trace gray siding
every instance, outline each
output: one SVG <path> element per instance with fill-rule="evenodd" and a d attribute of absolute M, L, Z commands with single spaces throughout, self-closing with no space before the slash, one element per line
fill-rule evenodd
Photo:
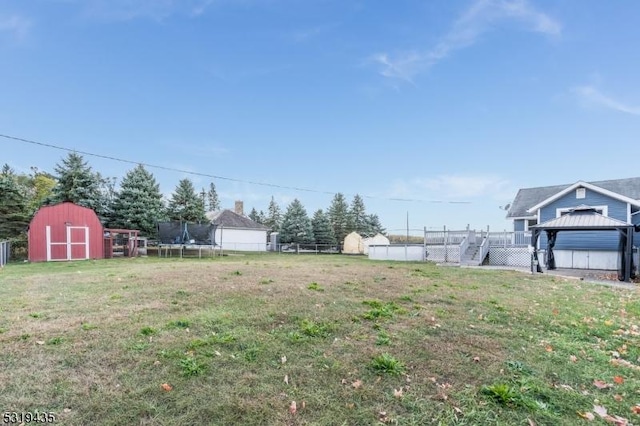
<path fill-rule="evenodd" d="M 514 230 L 515 232 L 524 231 L 525 224 L 525 220 L 523 219 L 518 219 L 514 220 Z"/>
<path fill-rule="evenodd" d="M 582 199 L 576 199 L 576 192 L 572 191 L 559 199 L 542 208 L 540 213 L 541 217 L 540 223 L 556 218 L 556 209 L 561 208 L 569 208 L 576 207 L 580 205 L 599 206 L 608 205 L 608 216 L 612 218 L 627 222 L 627 203 L 620 201 L 599 193 L 586 189 L 586 197 Z M 558 233 L 555 249 L 562 250 L 578 250 L 582 249 L 601 250 L 618 250 L 619 234 L 617 231 L 562 231 Z M 546 235 L 543 233 L 540 238 L 541 242 L 541 248 L 545 248 L 547 244 Z"/>

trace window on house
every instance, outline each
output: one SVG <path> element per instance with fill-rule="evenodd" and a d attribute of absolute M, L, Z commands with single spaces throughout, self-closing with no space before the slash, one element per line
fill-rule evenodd
<path fill-rule="evenodd" d="M 586 198 L 586 189 L 584 188 L 577 188 L 576 191 L 576 199 L 582 199 Z"/>

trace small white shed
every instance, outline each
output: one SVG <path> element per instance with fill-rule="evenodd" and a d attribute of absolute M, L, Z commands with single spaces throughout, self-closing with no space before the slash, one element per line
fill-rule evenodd
<path fill-rule="evenodd" d="M 343 254 L 364 254 L 364 249 L 363 240 L 360 234 L 354 231 L 347 235 L 344 240 L 343 245 Z"/>
<path fill-rule="evenodd" d="M 363 244 L 364 254 L 368 254 L 369 252 L 369 246 L 372 245 L 390 245 L 390 240 L 385 236 L 379 233 L 374 236 L 363 239 Z"/>

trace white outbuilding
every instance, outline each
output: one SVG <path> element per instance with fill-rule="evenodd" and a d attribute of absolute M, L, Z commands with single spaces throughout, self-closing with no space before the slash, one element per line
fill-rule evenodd
<path fill-rule="evenodd" d="M 227 209 L 207 213 L 207 217 L 213 224 L 217 225 L 215 232 L 215 242 L 222 250 L 241 251 L 267 251 L 267 235 L 269 228 L 250 219 L 243 214 L 243 202 L 235 202 L 235 211 Z"/>
<path fill-rule="evenodd" d="M 369 246 L 372 245 L 390 245 L 390 240 L 385 236 L 379 233 L 375 235 L 376 236 L 365 238 L 363 240 L 363 249 L 364 254 L 368 254 L 369 252 Z"/>
<path fill-rule="evenodd" d="M 364 250 L 363 239 L 361 235 L 354 231 L 347 235 L 344 240 L 343 245 L 343 254 L 363 254 Z"/>

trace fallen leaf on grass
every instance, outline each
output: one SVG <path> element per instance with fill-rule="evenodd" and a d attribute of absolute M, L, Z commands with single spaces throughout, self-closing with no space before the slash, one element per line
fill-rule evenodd
<path fill-rule="evenodd" d="M 167 383 L 163 383 L 161 386 L 163 390 L 168 392 L 172 390 L 173 388 L 172 386 Z"/>
<path fill-rule="evenodd" d="M 608 384 L 601 380 L 594 380 L 593 385 L 599 389 L 604 389 L 612 387 L 612 385 L 610 384 Z"/>
<path fill-rule="evenodd" d="M 633 414 L 640 415 L 640 404 L 634 405 L 636 406 L 631 407 L 631 410 Z"/>
<path fill-rule="evenodd" d="M 394 389 L 394 391 L 393 393 L 395 398 L 402 398 L 403 396 L 403 389 L 401 388 L 399 389 Z"/>
<path fill-rule="evenodd" d="M 583 413 L 579 412 L 577 412 L 578 416 L 584 419 L 591 421 L 593 421 L 595 418 L 594 414 L 590 412 Z"/>
<path fill-rule="evenodd" d="M 640 366 L 634 364 L 626 360 L 619 358 L 614 358 L 610 361 L 612 365 L 617 366 L 622 366 L 634 369 L 635 370 L 640 370 Z"/>
<path fill-rule="evenodd" d="M 575 361 L 576 363 L 578 359 L 575 355 L 571 355 L 570 357 L 570 361 L 575 363 Z"/>
<path fill-rule="evenodd" d="M 293 415 L 295 415 L 297 411 L 297 406 L 296 401 L 292 401 L 289 408 L 289 413 Z"/>
<path fill-rule="evenodd" d="M 598 405 L 594 405 L 593 408 L 595 413 L 599 416 L 604 420 L 608 422 L 612 423 L 616 426 L 628 426 L 628 420 L 622 417 L 614 415 L 609 415 L 606 408 L 602 406 Z"/>
<path fill-rule="evenodd" d="M 287 362 L 287 358 L 286 356 L 282 356 L 281 359 L 281 363 L 283 364 Z"/>
<path fill-rule="evenodd" d="M 536 426 L 536 423 L 532 420 L 528 418 L 527 421 L 528 419 L 529 426 Z"/>
<path fill-rule="evenodd" d="M 479 361 L 480 363 L 480 357 L 477 356 L 473 358 L 473 361 L 478 363 Z"/>
<path fill-rule="evenodd" d="M 286 376 L 285 374 L 284 379 L 285 384 L 287 384 L 288 386 L 289 382 L 289 378 L 287 374 Z"/>
<path fill-rule="evenodd" d="M 620 384 L 624 383 L 624 378 L 621 376 L 615 376 L 614 379 L 613 379 L 616 384 Z"/>
<path fill-rule="evenodd" d="M 550 345 L 546 345 L 545 348 L 546 351 L 549 352 L 553 352 L 553 347 Z"/>
<path fill-rule="evenodd" d="M 359 380 L 359 379 L 352 383 L 352 387 L 355 389 L 357 389 L 361 388 L 363 384 L 361 380 Z"/>
<path fill-rule="evenodd" d="M 615 394 L 617 395 L 614 395 L 614 400 L 618 401 L 616 402 L 621 402 L 623 400 L 623 396 L 619 394 Z"/>
<path fill-rule="evenodd" d="M 37 341 L 35 342 L 39 345 L 43 345 L 46 343 L 43 341 Z"/>

